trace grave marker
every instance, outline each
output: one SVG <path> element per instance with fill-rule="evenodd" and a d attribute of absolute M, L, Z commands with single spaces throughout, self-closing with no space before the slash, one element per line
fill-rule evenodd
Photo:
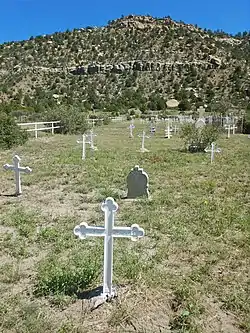
<path fill-rule="evenodd" d="M 196 121 L 195 126 L 196 128 L 201 130 L 206 124 L 205 122 L 205 118 L 200 118 Z"/>
<path fill-rule="evenodd" d="M 86 154 L 86 138 L 84 133 L 82 136 L 82 141 L 78 140 L 77 139 L 77 143 L 82 144 L 82 160 L 85 160 Z"/>
<path fill-rule="evenodd" d="M 74 234 L 81 239 L 85 239 L 90 236 L 95 237 L 104 237 L 104 258 L 103 281 L 103 290 L 101 296 L 104 301 L 113 297 L 116 295 L 115 289 L 114 289 L 112 284 L 113 266 L 113 238 L 130 238 L 133 242 L 144 236 L 144 229 L 140 228 L 137 224 L 134 224 L 130 227 L 126 227 L 114 226 L 114 217 L 115 213 L 118 209 L 118 206 L 114 199 L 109 197 L 102 203 L 101 208 L 105 215 L 105 219 L 104 226 L 88 226 L 88 224 L 84 222 L 74 228 Z"/>
<path fill-rule="evenodd" d="M 233 130 L 232 134 L 235 135 L 235 129 L 237 129 L 237 128 L 234 124 L 232 127 L 231 125 L 232 132 Z"/>
<path fill-rule="evenodd" d="M 146 135 L 145 131 L 143 131 L 142 135 L 138 135 L 138 137 L 142 137 L 142 145 L 140 151 L 143 152 L 148 152 L 150 151 L 146 149 L 144 145 L 145 145 L 145 138 L 151 138 L 147 136 Z"/>
<path fill-rule="evenodd" d="M 205 108 L 202 106 L 200 106 L 197 110 L 199 113 L 199 118 L 203 118 L 205 114 Z"/>
<path fill-rule="evenodd" d="M 135 127 L 135 126 L 132 122 L 129 126 L 130 133 L 129 137 L 132 138 L 133 138 L 133 130 Z"/>
<path fill-rule="evenodd" d="M 200 106 L 197 110 L 199 113 L 199 117 L 195 124 L 195 126 L 196 128 L 201 130 L 206 124 L 204 115 L 205 113 L 205 108 L 202 106 Z"/>
<path fill-rule="evenodd" d="M 230 138 L 231 125 L 230 124 L 226 124 L 228 125 L 225 125 L 225 129 L 228 130 L 227 137 L 228 138 Z"/>
<path fill-rule="evenodd" d="M 85 143 L 90 144 L 90 148 L 92 151 L 97 150 L 97 147 L 94 146 L 94 142 L 93 137 L 96 136 L 97 136 L 97 135 L 93 133 L 93 129 L 91 129 L 89 134 L 87 134 L 87 137 Z"/>
<path fill-rule="evenodd" d="M 21 160 L 19 156 L 17 155 L 16 154 L 13 158 L 13 165 L 7 164 L 6 164 L 2 167 L 6 170 L 11 170 L 15 172 L 15 174 L 16 190 L 15 195 L 19 195 L 22 193 L 21 184 L 21 177 L 20 173 L 23 172 L 27 174 L 30 174 L 32 171 L 33 170 L 28 167 L 20 167 L 20 162 Z"/>
<path fill-rule="evenodd" d="M 212 141 L 211 148 L 210 150 L 208 147 L 203 150 L 206 152 L 211 152 L 211 163 L 213 162 L 214 158 L 214 153 L 220 153 L 221 151 L 221 149 L 220 148 L 216 148 L 215 150 L 215 145 L 217 145 L 213 142 Z"/>
<path fill-rule="evenodd" d="M 172 133 L 172 129 L 170 127 L 169 122 L 168 125 L 166 129 L 165 130 L 165 138 L 166 138 L 170 139 L 172 136 L 171 131 Z"/>
<path fill-rule="evenodd" d="M 156 129 L 153 123 L 151 121 L 150 126 L 150 133 L 154 135 L 156 131 Z"/>
<path fill-rule="evenodd" d="M 146 196 L 147 198 L 149 197 L 148 184 L 149 180 L 148 176 L 146 172 L 144 172 L 143 168 L 139 168 L 138 164 L 137 166 L 136 166 L 132 169 L 127 177 L 127 186 L 128 188 L 127 199 L 135 199 L 139 197 Z"/>

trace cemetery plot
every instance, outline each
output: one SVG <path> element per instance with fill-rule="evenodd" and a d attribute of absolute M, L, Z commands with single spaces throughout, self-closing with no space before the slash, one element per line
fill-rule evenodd
<path fill-rule="evenodd" d="M 215 155 L 214 167 L 209 163 L 207 153 L 193 154 L 181 151 L 183 143 L 177 135 L 170 140 L 163 140 L 165 123 L 157 125 L 157 131 L 150 141 L 150 152 L 144 155 L 137 151 L 142 139 L 136 136 L 149 126 L 135 121 L 136 130 L 133 141 L 128 138 L 129 122 L 118 122 L 94 129 L 98 137 L 98 153 L 83 163 L 80 158 L 80 145 L 75 144 L 79 137 L 59 135 L 46 139 L 46 149 L 42 140 L 31 140 L 17 150 L 20 155 L 34 171 L 21 180 L 29 183 L 21 197 L 0 196 L 0 288 L 1 292 L 0 307 L 1 331 L 6 332 L 93 332 L 169 332 L 179 331 L 203 333 L 218 332 L 244 333 L 249 331 L 249 304 L 248 300 L 249 262 L 249 139 L 245 136 L 236 134 L 232 141 L 223 136 L 217 142 L 222 151 L 218 159 Z M 106 212 L 100 210 L 100 203 L 108 197 L 114 198 L 119 207 L 115 214 L 114 228 L 126 228 L 126 236 L 131 234 L 130 226 L 137 225 L 145 230 L 145 236 L 136 243 L 122 237 L 114 241 L 112 287 L 116 285 L 118 297 L 94 311 L 91 304 L 95 290 L 103 284 L 103 237 L 88 237 L 84 240 L 77 239 L 72 232 L 74 228 L 84 222 L 85 231 L 91 232 L 98 226 L 104 226 Z M 132 168 L 137 165 L 148 173 L 150 181 L 150 195 L 153 200 L 122 200 L 121 195 L 129 190 L 126 179 Z M 13 173 L 0 168 L 0 194 L 6 193 L 13 185 Z M 13 151 L 1 151 L 0 160 L 2 165 L 10 161 Z"/>

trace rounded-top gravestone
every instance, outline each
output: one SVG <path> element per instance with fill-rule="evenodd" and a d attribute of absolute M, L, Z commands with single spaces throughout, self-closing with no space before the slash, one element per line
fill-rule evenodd
<path fill-rule="evenodd" d="M 130 172 L 127 178 L 127 184 L 128 190 L 127 199 L 137 199 L 135 198 L 146 196 L 147 198 L 149 197 L 148 184 L 148 177 L 147 173 L 143 171 L 143 168 L 139 168 L 139 166 L 135 166 Z"/>

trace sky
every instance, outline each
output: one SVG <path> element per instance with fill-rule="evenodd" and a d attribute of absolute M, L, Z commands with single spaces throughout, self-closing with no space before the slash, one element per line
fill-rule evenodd
<path fill-rule="evenodd" d="M 105 26 L 109 20 L 116 19 L 130 14 L 139 15 L 150 15 L 154 17 L 161 17 L 168 16 L 177 21 L 181 20 L 187 23 L 196 24 L 200 27 L 215 30 L 219 29 L 232 34 L 245 31 L 250 31 L 250 0 L 172 0 L 83 0 L 0 0 L 0 43 L 12 41 L 28 39 L 32 36 L 47 34 L 89 26 Z"/>

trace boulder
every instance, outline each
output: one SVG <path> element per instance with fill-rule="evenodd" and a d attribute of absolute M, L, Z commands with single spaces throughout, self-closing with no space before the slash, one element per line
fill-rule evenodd
<path fill-rule="evenodd" d="M 217 67 L 221 66 L 221 59 L 218 58 L 210 55 L 210 63 L 216 66 Z"/>
<path fill-rule="evenodd" d="M 171 99 L 166 102 L 167 106 L 167 107 L 171 108 L 176 107 L 180 104 L 179 103 L 176 99 Z"/>

